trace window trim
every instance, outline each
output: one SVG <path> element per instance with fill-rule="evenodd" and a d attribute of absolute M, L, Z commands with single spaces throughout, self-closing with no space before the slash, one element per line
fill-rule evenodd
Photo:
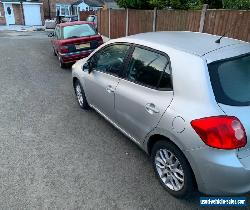
<path fill-rule="evenodd" d="M 170 58 L 167 53 L 166 53 L 150 47 L 134 43 L 135 44 L 132 44 L 130 52 L 129 50 L 129 55 L 127 58 L 125 67 L 123 69 L 123 75 L 122 79 L 123 79 L 132 83 L 145 87 L 156 90 L 161 91 L 173 91 L 173 86 L 172 69 L 171 62 Z M 157 53 L 165 57 L 166 57 L 167 61 L 168 61 L 162 72 L 162 73 L 156 87 L 148 85 L 135 81 L 133 81 L 127 78 L 127 74 L 129 70 L 129 65 L 131 61 L 132 57 L 133 54 L 136 47 L 152 52 Z M 165 71 L 168 65 L 169 65 L 170 74 L 171 82 L 171 88 L 159 88 L 160 80 L 162 79 L 163 73 L 167 71 Z"/>
<path fill-rule="evenodd" d="M 115 77 L 122 78 L 122 75 L 124 71 L 124 69 L 126 66 L 127 59 L 131 50 L 132 45 L 130 43 L 124 42 L 114 42 L 116 43 L 111 43 L 101 48 L 91 56 L 88 60 L 90 60 L 98 53 L 102 50 L 104 50 L 108 47 L 115 45 L 125 45 L 129 47 L 128 50 L 125 55 L 122 67 L 120 71 L 119 70 L 119 74 L 115 74 L 107 72 L 102 71 L 95 68 L 94 67 L 93 71 L 97 71 L 102 73 L 110 75 Z"/>

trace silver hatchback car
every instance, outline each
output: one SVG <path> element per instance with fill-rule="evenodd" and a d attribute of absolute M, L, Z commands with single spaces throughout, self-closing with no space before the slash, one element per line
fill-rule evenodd
<path fill-rule="evenodd" d="M 242 41 L 206 34 L 190 32 L 155 32 L 135 35 L 109 41 L 94 51 L 89 57 L 74 64 L 72 68 L 73 84 L 80 107 L 84 109 L 93 108 L 150 155 L 155 172 L 160 182 L 169 193 L 177 197 L 184 197 L 192 194 L 196 187 L 202 192 L 208 194 L 236 194 L 250 191 L 250 143 L 246 141 L 250 134 L 250 44 Z"/>

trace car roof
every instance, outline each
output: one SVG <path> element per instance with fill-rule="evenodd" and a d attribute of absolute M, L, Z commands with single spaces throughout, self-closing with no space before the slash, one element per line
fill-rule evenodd
<path fill-rule="evenodd" d="M 92 22 L 84 21 L 75 21 L 71 22 L 67 22 L 58 24 L 61 28 L 62 27 L 75 25 L 90 24 L 94 24 Z"/>
<path fill-rule="evenodd" d="M 214 42 L 220 38 L 220 36 L 213 35 L 204 33 L 184 31 L 181 32 L 177 31 L 165 32 L 167 31 L 161 31 L 159 32 L 151 32 L 128 36 L 117 40 L 122 41 L 135 43 L 138 41 L 143 41 L 151 44 L 151 45 L 155 44 L 159 45 L 163 47 L 169 47 L 192 54 L 200 56 L 203 56 L 209 53 L 217 50 L 223 48 L 234 45 L 243 44 L 250 45 L 249 43 L 242 41 L 234 39 L 223 37 L 220 44 Z"/>

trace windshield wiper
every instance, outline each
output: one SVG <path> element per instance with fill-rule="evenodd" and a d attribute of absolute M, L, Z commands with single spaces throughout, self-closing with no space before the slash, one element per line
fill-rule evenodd
<path fill-rule="evenodd" d="M 70 36 L 72 37 L 68 37 L 67 39 L 74 38 L 80 38 L 80 36 Z"/>

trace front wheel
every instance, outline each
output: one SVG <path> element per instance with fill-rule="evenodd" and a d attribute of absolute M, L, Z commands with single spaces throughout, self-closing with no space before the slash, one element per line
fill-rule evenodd
<path fill-rule="evenodd" d="M 193 193 L 194 189 L 194 179 L 192 170 L 188 162 L 183 154 L 178 147 L 171 143 L 167 141 L 158 141 L 153 147 L 151 156 L 152 162 L 156 175 L 160 182 L 163 187 L 172 195 L 179 198 L 188 197 Z"/>
<path fill-rule="evenodd" d="M 81 108 L 86 110 L 90 108 L 88 103 L 83 89 L 81 84 L 80 83 L 78 79 L 76 82 L 75 80 L 74 86 L 75 92 L 77 99 L 78 103 Z"/>

